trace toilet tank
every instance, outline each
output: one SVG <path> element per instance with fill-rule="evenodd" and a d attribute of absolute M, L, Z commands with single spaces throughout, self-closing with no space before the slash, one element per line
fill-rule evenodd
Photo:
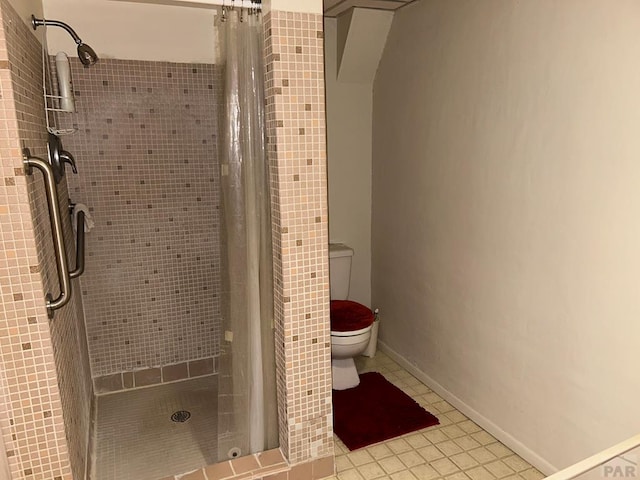
<path fill-rule="evenodd" d="M 329 243 L 330 286 L 331 300 L 344 300 L 348 299 L 350 280 L 351 262 L 354 251 L 346 245 L 338 243 Z"/>

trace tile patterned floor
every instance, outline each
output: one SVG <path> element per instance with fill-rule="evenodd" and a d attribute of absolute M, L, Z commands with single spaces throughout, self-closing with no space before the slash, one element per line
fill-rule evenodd
<path fill-rule="evenodd" d="M 381 479 L 404 480 L 540 480 L 545 476 L 514 453 L 445 401 L 383 353 L 379 351 L 372 360 L 361 356 L 356 362 L 360 372 L 379 371 L 391 382 L 405 392 L 426 409 L 439 418 L 440 425 L 421 430 L 378 444 L 351 452 L 346 447 L 339 439 L 335 438 L 337 475 L 329 478 L 341 480 L 366 480 Z"/>
<path fill-rule="evenodd" d="M 97 402 L 96 474 L 91 477 L 100 480 L 154 480 L 169 475 L 183 473 L 217 461 L 217 388 L 218 382 L 216 374 L 194 379 L 160 385 L 143 389 L 131 390 L 99 396 Z M 178 410 L 188 410 L 192 417 L 184 423 L 171 422 L 171 414 Z"/>
<path fill-rule="evenodd" d="M 102 396 L 98 398 L 97 467 L 97 480 L 155 480 L 163 476 L 185 472 L 202 465 L 215 463 L 217 453 L 217 380 L 215 375 L 191 380 Z M 374 359 L 362 357 L 357 360 L 359 372 L 377 371 L 440 419 L 440 424 L 362 449 L 350 452 L 339 439 L 335 438 L 337 475 L 329 478 L 333 480 L 541 480 L 545 476 L 538 471 L 454 408 L 383 353 L 379 351 Z M 171 412 L 182 409 L 189 410 L 193 416 L 187 423 L 174 423 L 169 420 Z"/>

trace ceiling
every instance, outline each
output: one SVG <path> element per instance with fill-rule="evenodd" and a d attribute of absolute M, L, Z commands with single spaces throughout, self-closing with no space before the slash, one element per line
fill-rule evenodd
<path fill-rule="evenodd" d="M 324 16 L 335 17 L 345 12 L 354 7 L 369 8 L 392 11 L 413 2 L 415 0 L 324 0 Z"/>

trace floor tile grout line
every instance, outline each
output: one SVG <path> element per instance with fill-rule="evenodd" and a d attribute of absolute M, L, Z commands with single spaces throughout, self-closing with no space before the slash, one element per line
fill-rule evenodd
<path fill-rule="evenodd" d="M 529 480 L 538 480 L 544 477 L 540 472 L 440 397 L 392 360 L 383 354 L 371 360 L 359 360 L 360 372 L 375 370 L 380 372 L 391 382 L 406 393 L 424 408 L 431 411 L 439 417 L 442 424 L 413 432 L 350 453 L 336 436 L 336 465 L 339 466 L 342 458 L 346 459 L 349 466 L 338 472 L 333 478 L 342 479 L 346 472 L 355 472 L 360 476 L 359 469 L 370 465 L 376 465 L 381 471 L 385 471 L 388 478 L 406 473 L 415 478 L 412 472 L 419 467 L 424 466 L 431 468 L 436 475 L 429 476 L 429 480 L 446 479 L 461 475 L 470 480 L 501 480 L 508 477 Z M 376 458 L 370 454 L 371 461 L 356 465 L 349 460 L 349 455 L 356 455 L 384 445 L 390 453 L 383 458 Z M 398 471 L 388 472 L 379 466 L 380 462 L 396 456 L 401 466 Z M 442 473 L 430 465 L 446 458 L 453 469 L 448 472 Z M 412 452 L 421 459 L 420 463 L 410 466 L 403 462 L 401 456 Z M 474 465 L 462 467 L 451 459 L 464 454 L 474 461 Z M 427 447 L 432 447 L 436 449 L 438 457 L 430 460 L 422 456 L 419 451 Z M 396 446 L 405 449 L 396 451 L 385 446 L 402 439 L 408 448 Z M 406 440 L 420 435 L 427 444 L 415 447 Z M 485 478 L 474 478 L 466 472 L 477 471 L 482 468 Z M 466 448 L 459 443 L 465 438 L 475 442 L 473 448 Z M 441 450 L 438 445 L 444 448 L 444 443 L 454 447 L 454 453 L 448 454 Z M 438 437 L 432 441 L 423 434 L 438 431 L 442 437 Z M 423 396 L 430 395 L 435 398 L 433 402 L 425 402 Z M 479 458 L 481 451 L 485 458 L 480 460 L 470 453 L 475 451 Z M 513 468 L 506 460 L 519 463 L 519 467 Z M 527 472 L 533 472 L 533 478 L 523 476 Z M 504 467 L 503 473 L 499 473 L 498 469 Z M 496 468 L 484 468 L 496 464 Z"/>

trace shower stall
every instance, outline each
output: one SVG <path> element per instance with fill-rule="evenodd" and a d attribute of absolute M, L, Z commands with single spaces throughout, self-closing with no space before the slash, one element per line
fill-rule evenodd
<path fill-rule="evenodd" d="M 80 62 L 70 62 L 76 97 L 77 115 L 58 115 L 60 129 L 79 129 L 76 133 L 63 137 L 64 146 L 76 159 L 78 175 L 68 174 L 69 196 L 74 203 L 87 206 L 96 227 L 86 234 L 86 267 L 80 281 L 88 351 L 96 398 L 94 453 L 96 479 L 162 478 L 163 474 L 180 473 L 226 458 L 227 452 L 219 452 L 218 436 L 228 433 L 218 430 L 219 409 L 227 404 L 218 397 L 223 338 L 223 316 L 225 297 L 229 292 L 222 274 L 225 252 L 217 137 L 223 102 L 224 69 L 220 65 L 188 64 L 111 59 L 102 59 L 87 71 Z M 228 445 L 238 455 L 249 453 L 243 446 Z"/>
<path fill-rule="evenodd" d="M 82 442 L 74 438 L 76 460 L 84 460 L 87 477 L 97 480 L 152 480 L 277 447 L 271 229 L 265 138 L 262 21 L 257 2 L 244 8 L 224 9 L 211 26 L 224 49 L 216 63 L 175 62 L 102 58 L 65 21 L 31 17 L 32 29 L 61 28 L 76 43 L 79 62 L 43 48 L 43 76 L 48 145 L 46 156 L 38 157 L 25 149 L 29 177 L 39 168 L 48 179 L 46 183 L 61 294 L 47 303 L 52 324 L 59 321 L 55 312 L 72 300 L 76 305 L 76 321 L 68 324 L 77 344 L 75 363 L 84 362 L 85 387 L 83 413 L 92 416 L 79 419 L 72 428 L 87 435 L 89 450 L 84 455 Z M 77 268 L 74 274 L 66 257 L 76 238 Z M 60 212 L 69 211 L 74 232 L 65 234 Z"/>
<path fill-rule="evenodd" d="M 205 476 L 202 468 L 262 477 L 277 474 L 319 479 L 333 474 L 333 453 L 330 356 L 322 6 L 320 0 L 273 1 L 262 14 L 226 0 L 226 13 L 192 1 L 40 0 L 0 0 L 0 167 L 0 233 L 3 246 L 0 257 L 0 446 L 0 477 L 7 466 L 12 480 L 149 479 Z"/>

